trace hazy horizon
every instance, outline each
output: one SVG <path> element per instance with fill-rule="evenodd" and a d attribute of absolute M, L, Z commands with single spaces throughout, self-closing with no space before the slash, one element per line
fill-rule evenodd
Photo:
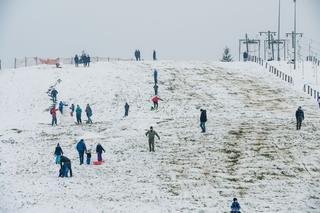
<path fill-rule="evenodd" d="M 40 0 L 0 0 L 0 58 L 4 61 L 5 65 L 15 57 L 33 56 L 46 57 L 68 57 L 85 50 L 93 56 L 105 56 L 127 58 L 132 58 L 134 49 L 141 49 L 142 57 L 147 60 L 151 59 L 153 49 L 157 50 L 159 59 L 190 60 L 217 60 L 221 58 L 224 46 L 230 46 L 234 60 L 238 60 L 238 39 L 243 38 L 246 32 L 252 37 L 260 31 L 272 30 L 277 32 L 278 0 L 227 0 L 223 1 L 215 0 L 185 1 L 179 0 L 172 1 L 166 0 L 159 1 L 147 0 L 127 1 L 129 0 L 108 1 L 98 0 L 90 2 L 82 0 L 71 0 L 67 1 L 59 0 L 49 0 L 44 3 Z M 297 1 L 297 30 L 304 33 L 304 39 L 320 41 L 320 31 L 318 23 L 320 16 L 317 12 L 320 8 L 320 0 Z M 285 32 L 291 32 L 293 28 L 293 0 L 282 0 L 281 19 L 281 37 L 285 37 Z"/>

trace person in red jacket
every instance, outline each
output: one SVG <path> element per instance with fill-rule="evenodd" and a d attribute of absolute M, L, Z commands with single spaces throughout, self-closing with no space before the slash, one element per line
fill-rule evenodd
<path fill-rule="evenodd" d="M 54 124 L 57 125 L 57 121 L 56 112 L 59 110 L 54 107 L 56 106 L 53 106 L 50 111 L 50 113 L 52 116 L 52 127 Z"/>
<path fill-rule="evenodd" d="M 152 99 L 152 101 L 154 105 L 154 110 L 158 109 L 158 102 L 159 100 L 164 101 L 158 96 L 154 96 Z"/>

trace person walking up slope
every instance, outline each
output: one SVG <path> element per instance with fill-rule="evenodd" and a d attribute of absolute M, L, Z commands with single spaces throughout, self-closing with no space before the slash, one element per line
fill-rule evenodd
<path fill-rule="evenodd" d="M 297 110 L 295 115 L 296 117 L 297 124 L 296 129 L 299 130 L 301 129 L 301 125 L 303 120 L 304 120 L 304 113 L 301 106 L 299 106 Z"/>
<path fill-rule="evenodd" d="M 102 160 L 102 152 L 105 152 L 104 148 L 102 146 L 99 142 L 96 148 L 97 158 L 100 163 Z"/>
<path fill-rule="evenodd" d="M 157 79 L 158 75 L 158 72 L 155 68 L 153 73 L 154 79 L 154 84 L 157 84 L 158 83 Z"/>
<path fill-rule="evenodd" d="M 82 124 L 81 116 L 82 112 L 82 110 L 79 105 L 77 105 L 76 112 L 77 125 L 78 124 Z"/>
<path fill-rule="evenodd" d="M 149 151 L 151 152 L 155 152 L 154 148 L 154 144 L 155 136 L 157 136 L 160 141 L 160 138 L 156 131 L 154 131 L 152 126 L 151 125 L 150 130 L 149 130 L 144 134 L 147 136 L 148 136 L 149 147 Z"/>
<path fill-rule="evenodd" d="M 205 122 L 206 124 L 207 120 L 206 110 L 202 109 L 200 109 L 201 113 L 200 118 L 200 126 L 202 130 L 202 133 L 205 133 L 206 131 Z"/>
<path fill-rule="evenodd" d="M 125 117 L 128 116 L 129 109 L 129 105 L 126 101 L 124 108 L 125 108 L 125 116 L 124 114 Z"/>
<path fill-rule="evenodd" d="M 58 91 L 54 88 L 51 92 L 52 101 L 55 103 L 57 102 L 57 97 Z"/>
<path fill-rule="evenodd" d="M 64 103 L 61 101 L 59 103 L 59 110 L 62 115 L 63 113 Z"/>
<path fill-rule="evenodd" d="M 70 114 L 72 118 L 73 116 L 73 114 L 75 110 L 75 108 L 74 104 L 71 104 L 71 107 L 69 109 L 71 110 Z"/>
<path fill-rule="evenodd" d="M 84 153 L 87 151 L 86 146 L 83 139 L 81 139 L 77 144 L 76 148 L 79 154 L 80 164 L 81 166 L 83 163 L 84 157 Z"/>
<path fill-rule="evenodd" d="M 93 123 L 91 119 L 92 114 L 92 110 L 89 104 L 87 104 L 85 111 L 88 119 L 87 122 L 87 123 L 92 124 Z"/>
<path fill-rule="evenodd" d="M 59 110 L 55 108 L 55 105 L 51 108 L 50 113 L 52 117 L 52 123 L 51 123 L 53 127 L 54 123 L 57 127 L 57 121 L 56 112 Z"/>
<path fill-rule="evenodd" d="M 156 110 L 158 109 L 158 104 L 159 100 L 164 101 L 158 96 L 154 96 L 152 99 L 152 101 L 154 105 L 153 109 Z"/>

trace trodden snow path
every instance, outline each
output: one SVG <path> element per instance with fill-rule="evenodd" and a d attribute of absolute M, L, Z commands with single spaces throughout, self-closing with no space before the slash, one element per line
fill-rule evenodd
<path fill-rule="evenodd" d="M 319 110 L 314 102 L 308 97 L 274 77 L 255 64 L 246 63 L 180 62 L 128 62 L 98 63 L 87 69 L 70 67 L 59 69 L 40 67 L 4 71 L 0 75 L 1 118 L 0 133 L 0 212 L 228 212 L 233 197 L 238 197 L 244 212 L 318 212 L 320 207 L 320 155 Z M 83 111 L 86 104 L 91 103 L 94 125 L 76 126 L 67 109 L 65 115 L 59 115 L 57 127 L 50 127 L 50 115 L 47 110 L 51 102 L 45 91 L 60 78 L 61 82 L 57 87 L 59 100 L 81 105 Z M 75 148 L 76 142 L 81 138 L 85 139 L 87 146 L 93 149 L 99 141 L 106 150 L 104 157 L 105 162 L 102 166 L 84 165 L 80 166 Z M 74 178 L 57 178 L 59 166 L 54 164 L 53 148 L 59 142 L 66 156 L 71 158 Z M 153 82 L 152 67 L 159 68 L 159 91 L 161 99 L 158 112 L 150 111 Z M 162 139 L 156 142 L 155 153 L 149 153 L 145 132 L 152 124 Z M 295 110 L 299 105 L 303 106 L 306 118 L 300 131 L 295 130 Z M 207 133 L 200 134 L 199 121 L 199 108 L 205 108 L 208 114 Z M 123 118 L 125 100 L 130 104 L 129 117 Z"/>

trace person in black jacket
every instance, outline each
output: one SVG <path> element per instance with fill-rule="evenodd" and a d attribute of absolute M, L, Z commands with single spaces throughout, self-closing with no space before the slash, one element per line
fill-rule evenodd
<path fill-rule="evenodd" d="M 302 122 L 304 119 L 304 113 L 300 105 L 297 110 L 295 116 L 296 114 L 296 119 L 297 123 L 296 127 L 298 131 L 299 129 L 300 131 Z"/>
<path fill-rule="evenodd" d="M 60 163 L 60 159 L 63 154 L 62 148 L 60 147 L 59 143 L 58 143 L 55 149 L 55 152 L 54 153 L 56 157 L 56 164 L 59 164 Z"/>
<path fill-rule="evenodd" d="M 98 161 L 102 161 L 102 152 L 105 152 L 104 148 L 102 147 L 100 143 L 99 143 L 96 148 L 97 158 L 98 156 Z"/>
<path fill-rule="evenodd" d="M 59 177 L 68 177 L 68 173 L 70 170 L 70 177 L 72 177 L 71 161 L 70 159 L 64 156 L 61 156 L 60 161 L 60 166 Z"/>
<path fill-rule="evenodd" d="M 126 101 L 124 108 L 125 108 L 125 116 L 124 114 L 125 117 L 128 116 L 129 109 L 129 105 Z"/>
<path fill-rule="evenodd" d="M 200 109 L 201 113 L 200 118 L 200 126 L 202 130 L 202 133 L 205 133 L 206 131 L 205 123 L 207 120 L 206 110 L 202 109 Z"/>

